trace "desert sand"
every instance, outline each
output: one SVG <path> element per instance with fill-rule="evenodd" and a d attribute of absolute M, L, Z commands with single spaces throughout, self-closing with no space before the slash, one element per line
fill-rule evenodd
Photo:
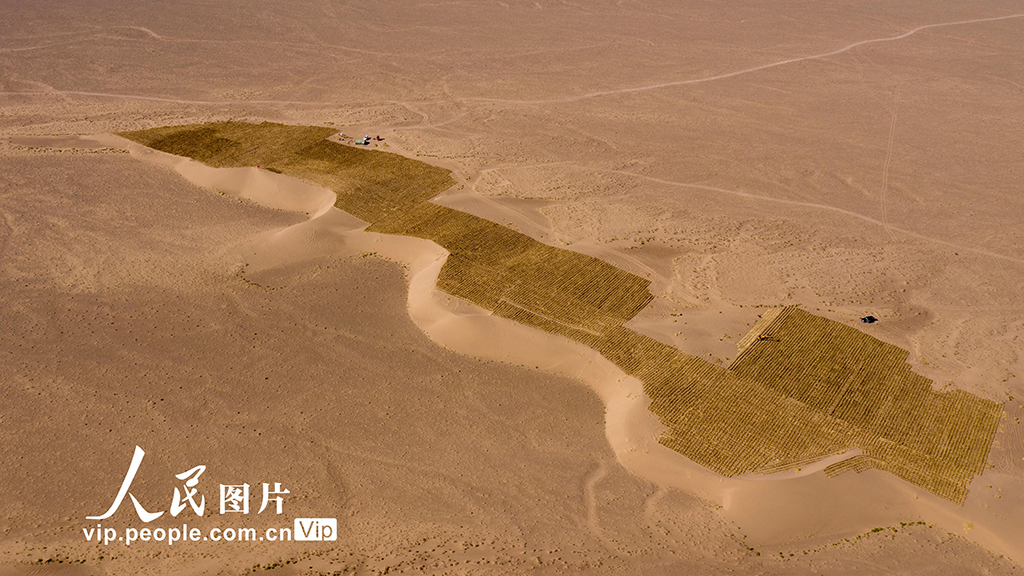
<path fill-rule="evenodd" d="M 5 573 L 243 573 L 256 565 L 278 573 L 355 571 L 679 573 L 1016 573 L 1024 559 L 1020 353 L 1024 292 L 1020 184 L 1022 17 L 1010 2 L 969 5 L 842 6 L 617 4 L 379 5 L 374 7 L 243 5 L 179 9 L 165 5 L 115 9 L 99 4 L 42 10 L 10 5 L 0 31 L 0 149 L 3 226 L 3 463 L 0 563 Z M 589 253 L 652 280 L 657 299 L 630 327 L 724 365 L 764 305 L 797 304 L 910 350 L 912 367 L 935 381 L 1005 403 L 1006 416 L 984 472 L 961 508 L 878 471 L 824 478 L 820 464 L 784 478 L 721 479 L 657 444 L 657 429 L 635 384 L 572 343 L 495 318 L 430 289 L 444 254 L 415 240 L 374 237 L 330 205 L 329 192 L 255 169 L 212 171 L 134 150 L 102 133 L 228 118 L 331 125 L 348 134 L 382 134 L 381 148 L 452 169 L 460 183 L 438 202 L 508 225 L 547 243 Z M 148 452 L 134 492 L 144 502 L 167 502 L 175 474 L 204 462 L 208 507 L 219 482 L 279 482 L 295 487 L 289 515 L 339 517 L 338 542 L 103 546 L 83 541 L 84 518 L 106 508 L 137 443 Z M 135 516 L 127 502 L 109 525 L 123 526 Z M 856 319 L 870 312 L 883 321 L 865 328 Z"/>

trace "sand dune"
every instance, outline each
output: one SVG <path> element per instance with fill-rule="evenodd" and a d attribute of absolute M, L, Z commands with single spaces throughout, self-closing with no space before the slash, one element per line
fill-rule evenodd
<path fill-rule="evenodd" d="M 310 220 L 264 237 L 241 251 L 247 259 L 257 263 L 252 270 L 266 272 L 272 263 L 282 267 L 323 256 L 351 257 L 371 253 L 403 264 L 409 276 L 409 316 L 433 341 L 457 353 L 540 369 L 583 381 L 598 394 L 606 408 L 605 433 L 618 461 L 634 473 L 661 486 L 682 489 L 722 506 L 725 516 L 739 522 L 762 545 L 805 539 L 812 532 L 820 536 L 864 532 L 878 525 L 898 524 L 901 518 L 920 517 L 953 533 L 967 523 L 978 527 L 971 537 L 1016 560 L 1020 546 L 994 516 L 967 514 L 940 504 L 936 497 L 908 484 L 871 473 L 822 481 L 824 468 L 860 452 L 855 450 L 793 470 L 772 474 L 723 478 L 657 444 L 662 427 L 646 409 L 650 401 L 640 381 L 629 376 L 597 352 L 577 342 L 505 319 L 464 301 L 457 301 L 436 289 L 437 278 L 448 252 L 432 242 L 415 238 L 365 232 L 357 219 L 329 205 L 313 215 Z M 147 149 L 129 142 L 128 147 L 136 157 L 170 167 L 193 183 L 251 200 L 277 195 L 267 206 L 300 205 L 310 193 L 292 178 L 263 171 L 253 178 L 253 169 L 205 167 L 197 162 Z M 764 488 L 761 482 L 783 482 L 793 486 Z M 851 506 L 853 501 L 872 500 L 872 506 Z M 305 211 L 312 212 L 316 204 L 310 204 Z"/>

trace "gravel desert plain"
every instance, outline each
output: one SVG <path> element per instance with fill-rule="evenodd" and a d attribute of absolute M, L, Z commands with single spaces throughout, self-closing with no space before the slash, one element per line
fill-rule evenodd
<path fill-rule="evenodd" d="M 903 2 L 567 1 L 33 2 L 0 3 L 0 576 L 159 574 L 1024 574 L 1024 31 L 1024 5 L 1006 0 Z"/>

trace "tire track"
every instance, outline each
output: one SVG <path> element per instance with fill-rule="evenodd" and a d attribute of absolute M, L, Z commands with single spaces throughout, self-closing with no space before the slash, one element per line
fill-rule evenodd
<path fill-rule="evenodd" d="M 606 172 L 620 174 L 662 184 L 673 186 L 726 194 L 749 199 L 799 207 L 816 209 L 828 211 L 858 219 L 866 222 L 885 227 L 885 223 L 877 219 L 855 212 L 827 204 L 777 198 L 700 184 L 673 181 L 635 173 L 623 170 L 597 170 Z M 889 226 L 889 229 L 911 237 L 960 250 L 1020 264 L 1024 264 L 1024 259 L 993 252 L 980 248 L 953 243 L 895 226 Z"/>
<path fill-rule="evenodd" d="M 588 476 L 584 484 L 584 494 L 587 513 L 587 528 L 600 543 L 611 552 L 618 554 L 618 550 L 613 541 L 604 535 L 600 527 L 597 512 L 597 507 L 595 491 L 596 486 L 607 474 L 607 463 L 603 460 L 599 462 L 597 470 Z"/>
<path fill-rule="evenodd" d="M 423 103 L 447 103 L 452 101 L 508 104 L 535 105 L 568 103 L 605 96 L 641 92 L 670 87 L 705 83 L 739 76 L 799 62 L 822 59 L 841 54 L 862 46 L 900 40 L 922 31 L 931 29 L 1014 19 L 1024 17 L 1024 13 L 1016 13 L 1008 15 L 922 25 L 898 35 L 858 41 L 832 51 L 787 59 L 711 76 L 625 88 L 591 92 L 569 97 L 533 100 L 521 100 L 471 97 L 432 101 Z M 332 102 L 261 100 L 252 101 L 238 100 L 209 101 L 189 100 L 136 95 L 77 91 L 61 91 L 61 93 L 73 95 L 130 99 L 175 103 L 204 105 L 249 104 L 271 105 L 275 104 L 296 105 L 329 105 L 352 104 Z M 0 95 L 39 95 L 45 92 L 0 92 Z M 322 47 L 359 51 L 348 47 L 324 44 Z M 23 50 L 21 49 L 0 49 L 0 52 Z M 377 55 L 394 55 L 373 53 Z M 161 39 L 169 40 L 168 36 Z"/>
<path fill-rule="evenodd" d="M 1024 17 L 1024 12 L 1009 15 L 931 24 L 919 26 L 899 35 L 858 41 L 832 51 L 792 58 L 721 74 L 698 78 L 654 84 L 637 87 L 597 91 L 565 98 L 536 100 L 512 100 L 481 98 L 467 98 L 462 101 L 514 104 L 544 104 L 567 103 L 605 96 L 641 92 L 671 87 L 704 83 L 731 78 L 794 63 L 826 58 L 844 53 L 862 46 L 900 40 L 924 30 L 947 27 L 1012 19 Z"/>
<path fill-rule="evenodd" d="M 883 225 L 894 242 L 898 240 L 893 232 L 888 219 L 886 198 L 887 194 L 889 179 L 889 174 L 892 158 L 893 146 L 897 123 L 899 87 L 898 85 L 895 91 L 893 108 L 889 111 L 891 118 L 886 157 L 883 170 L 880 197 L 882 220 Z"/>

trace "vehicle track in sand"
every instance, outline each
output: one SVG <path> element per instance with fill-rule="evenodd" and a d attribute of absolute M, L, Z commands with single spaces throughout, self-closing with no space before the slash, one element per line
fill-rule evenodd
<path fill-rule="evenodd" d="M 716 75 L 631 87 L 591 92 L 559 98 L 530 100 L 503 99 L 480 97 L 459 97 L 443 100 L 412 102 L 388 101 L 400 105 L 411 103 L 419 104 L 428 103 L 473 102 L 521 105 L 536 105 L 570 103 L 599 97 L 642 92 L 672 87 L 698 84 L 727 79 L 794 63 L 822 59 L 842 54 L 862 46 L 901 40 L 925 30 L 1024 18 L 1024 12 L 1007 15 L 921 25 L 901 34 L 858 41 L 831 51 L 786 59 Z M 61 94 L 94 97 L 127 99 L 197 105 L 216 105 L 239 104 L 262 105 L 302 105 L 313 106 L 336 105 L 350 105 L 351 102 L 268 100 L 193 100 L 154 96 L 80 91 L 61 90 L 56 92 Z M 46 91 L 2 91 L 0 95 L 9 96 L 54 94 Z M 14 49 L 0 49 L 0 52 L 22 51 L 35 48 L 18 48 Z M 323 48 L 351 48 L 324 44 Z"/>
<path fill-rule="evenodd" d="M 886 155 L 883 170 L 880 197 L 882 220 L 883 225 L 893 241 L 897 241 L 889 222 L 886 203 L 889 180 L 889 175 L 892 157 L 898 114 L 899 92 L 899 86 L 896 87 L 893 103 L 893 107 L 889 112 L 891 120 Z"/>
<path fill-rule="evenodd" d="M 883 167 L 882 180 L 880 194 L 880 200 L 882 220 L 882 225 L 887 233 L 894 243 L 899 241 L 898 240 L 889 221 L 887 209 L 887 196 L 889 185 L 889 176 L 892 159 L 894 142 L 898 117 L 899 91 L 899 85 L 897 85 L 894 92 L 893 103 L 892 108 L 888 111 L 891 119 L 885 159 Z M 902 303 L 904 309 L 910 309 L 910 304 L 902 291 L 895 291 L 896 295 Z"/>
<path fill-rule="evenodd" d="M 932 24 L 919 26 L 899 35 L 858 41 L 832 51 L 778 61 L 726 73 L 698 78 L 661 83 L 635 87 L 591 92 L 575 96 L 555 99 L 531 100 L 513 100 L 478 98 L 467 98 L 462 101 L 514 104 L 547 104 L 568 103 L 598 97 L 641 92 L 677 86 L 697 84 L 721 80 L 799 62 L 822 59 L 841 54 L 862 46 L 900 40 L 924 30 L 938 28 L 1004 20 L 1024 17 L 1024 13 Z"/>
<path fill-rule="evenodd" d="M 598 484 L 606 477 L 608 469 L 607 462 L 603 460 L 598 463 L 597 469 L 592 473 L 588 475 L 583 487 L 587 516 L 586 524 L 588 529 L 595 538 L 609 551 L 618 555 L 619 552 L 618 548 L 613 541 L 604 534 L 600 526 L 600 521 L 598 517 L 598 506 L 595 491 Z"/>
<path fill-rule="evenodd" d="M 1024 265 L 1024 258 L 1018 258 L 990 251 L 980 248 L 953 243 L 898 227 L 888 225 L 883 221 L 849 210 L 826 204 L 779 198 L 701 184 L 674 181 L 635 173 L 623 170 L 596 170 L 629 176 L 657 183 L 673 186 L 727 194 L 744 198 L 793 206 L 830 211 L 884 227 L 911 237 L 960 250 Z"/>

